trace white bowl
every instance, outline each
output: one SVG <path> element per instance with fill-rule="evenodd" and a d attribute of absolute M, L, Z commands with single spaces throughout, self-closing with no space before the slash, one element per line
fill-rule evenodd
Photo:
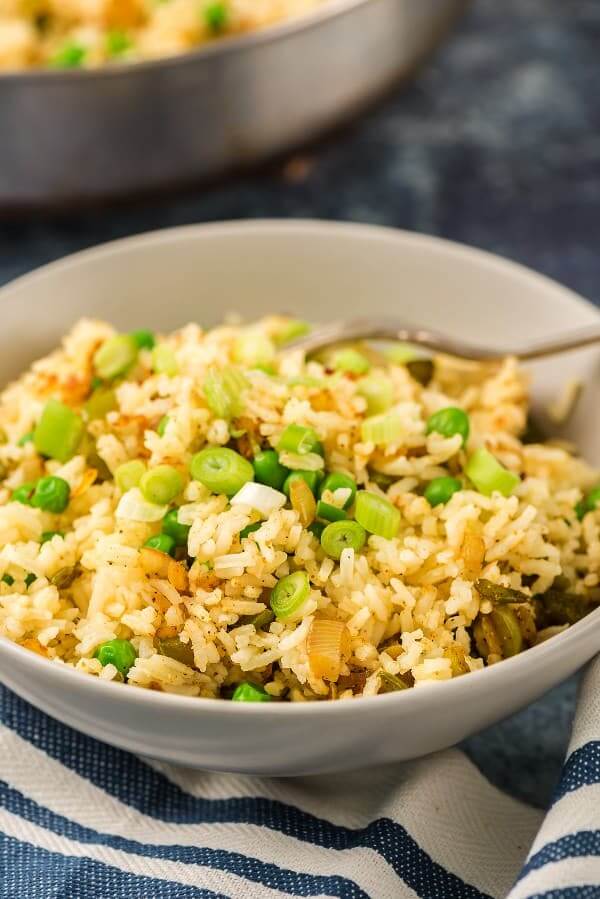
<path fill-rule="evenodd" d="M 211 326 L 233 309 L 249 318 L 277 310 L 316 320 L 360 314 L 388 314 L 484 342 L 512 344 L 594 322 L 598 313 L 576 295 L 544 277 L 489 254 L 432 238 L 373 227 L 312 222 L 270 222 L 266 221 L 183 228 L 120 241 L 46 267 L 0 290 L 2 314 L 0 383 L 4 383 L 57 341 L 80 315 L 103 316 L 122 328 L 147 327 L 169 330 L 192 319 Z M 194 767 L 283 775 L 335 771 L 418 756 L 448 746 L 516 711 L 572 673 L 600 649 L 600 614 L 598 610 L 563 634 L 495 666 L 449 681 L 400 693 L 336 703 L 248 704 L 172 696 L 101 681 L 49 662 L 0 637 L 0 678 L 15 692 L 54 717 L 97 738 L 135 752 Z M 587 350 L 535 366 L 535 400 L 543 403 L 571 377 L 583 379 L 587 387 L 568 431 L 589 459 L 600 460 L 600 429 L 596 427 L 600 380 L 597 376 L 598 353 Z"/>

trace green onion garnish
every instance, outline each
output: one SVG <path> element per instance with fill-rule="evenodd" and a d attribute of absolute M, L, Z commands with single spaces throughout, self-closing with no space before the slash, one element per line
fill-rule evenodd
<path fill-rule="evenodd" d="M 94 390 L 84 406 L 87 416 L 89 420 L 102 419 L 110 412 L 117 409 L 118 405 L 115 391 L 111 387 L 101 386 Z"/>
<path fill-rule="evenodd" d="M 130 335 L 123 334 L 114 336 L 106 340 L 94 355 L 93 360 L 94 368 L 98 376 L 104 380 L 109 380 L 124 374 L 130 369 L 137 359 L 138 347 L 134 338 Z"/>
<path fill-rule="evenodd" d="M 157 426 L 157 432 L 160 437 L 164 436 L 169 420 L 169 417 L 165 414 L 160 420 Z"/>
<path fill-rule="evenodd" d="M 145 472 L 140 479 L 139 487 L 143 496 L 148 502 L 160 505 L 165 505 L 169 503 L 182 491 L 184 484 L 183 475 L 175 468 L 168 465 L 160 465 Z"/>
<path fill-rule="evenodd" d="M 363 354 L 352 348 L 347 348 L 341 350 L 334 354 L 333 359 L 333 368 L 340 371 L 358 375 L 364 375 L 369 371 L 370 367 L 369 361 Z"/>
<path fill-rule="evenodd" d="M 174 350 L 169 346 L 165 344 L 160 344 L 155 346 L 152 352 L 152 363 L 153 371 L 157 374 L 164 374 L 170 377 L 175 376 L 178 372 L 178 366 Z"/>
<path fill-rule="evenodd" d="M 367 491 L 359 491 L 356 496 L 355 511 L 355 518 L 369 533 L 389 539 L 394 538 L 398 533 L 400 527 L 401 517 L 400 512 L 388 499 Z"/>
<path fill-rule="evenodd" d="M 275 343 L 280 346 L 295 340 L 309 333 L 311 329 L 310 324 L 304 321 L 292 319 L 286 322 L 277 332 L 274 336 Z"/>
<path fill-rule="evenodd" d="M 294 424 L 290 424 L 285 428 L 280 437 L 276 448 L 280 452 L 284 451 L 304 455 L 310 453 L 316 453 L 323 454 L 323 450 L 317 434 L 312 428 Z"/>
<path fill-rule="evenodd" d="M 232 696 L 232 701 L 243 702 L 270 702 L 271 698 L 262 687 L 248 682 L 243 682 L 237 686 Z"/>
<path fill-rule="evenodd" d="M 290 473 L 283 484 L 283 491 L 289 499 L 291 485 L 296 478 L 302 478 L 308 485 L 315 496 L 316 496 L 321 477 L 320 472 L 318 471 L 295 470 Z"/>
<path fill-rule="evenodd" d="M 343 508 L 348 509 L 354 502 L 357 490 L 356 483 L 350 476 L 342 472 L 333 472 L 327 475 L 320 488 L 321 497 L 325 491 L 334 492 L 339 489 L 345 489 L 350 490 L 350 495 L 344 504 Z"/>
<path fill-rule="evenodd" d="M 237 493 L 243 485 L 254 478 L 254 470 L 251 464 L 239 454 L 229 448 L 217 447 L 209 447 L 194 455 L 191 461 L 190 470 L 193 478 L 206 486 L 212 493 L 221 494 L 231 497 Z"/>
<path fill-rule="evenodd" d="M 470 424 L 468 415 L 462 409 L 455 407 L 447 407 L 431 415 L 427 422 L 426 429 L 427 434 L 435 432 L 446 437 L 451 437 L 456 434 L 460 434 L 462 438 L 462 445 L 464 446 L 468 439 L 470 431 Z"/>
<path fill-rule="evenodd" d="M 392 364 L 401 365 L 405 365 L 409 362 L 414 361 L 417 357 L 416 348 L 412 345 L 407 343 L 399 342 L 387 347 L 384 351 L 384 355 Z"/>
<path fill-rule="evenodd" d="M 233 367 L 221 369 L 212 366 L 206 373 L 203 386 L 203 390 L 207 404 L 212 413 L 219 418 L 228 419 L 239 415 L 244 408 L 243 395 L 248 386 L 247 380 L 239 370 Z"/>
<path fill-rule="evenodd" d="M 249 331 L 240 335 L 237 340 L 234 349 L 234 359 L 240 364 L 248 368 L 252 368 L 258 366 L 270 365 L 275 358 L 276 353 L 274 344 L 266 335 L 259 331 Z"/>
<path fill-rule="evenodd" d="M 83 436 L 85 428 L 81 417 L 71 409 L 60 401 L 52 399 L 46 404 L 34 432 L 34 444 L 38 453 L 61 462 L 66 462 L 74 455 Z"/>
<path fill-rule="evenodd" d="M 106 34 L 106 52 L 111 57 L 120 56 L 132 47 L 133 42 L 130 36 L 124 31 L 120 29 L 113 29 Z M 150 333 L 151 332 L 134 332 L 134 334 Z M 137 344 L 141 347 L 143 344 Z"/>
<path fill-rule="evenodd" d="M 50 60 L 51 65 L 58 68 L 77 68 L 81 66 L 85 59 L 87 52 L 86 48 L 76 43 L 68 43 L 61 48 Z"/>
<path fill-rule="evenodd" d="M 392 412 L 373 416 L 364 420 L 361 425 L 361 437 L 363 441 L 385 446 L 390 444 L 399 442 L 405 432 L 405 426 L 403 420 L 399 414 Z"/>
<path fill-rule="evenodd" d="M 133 488 L 138 486 L 142 477 L 146 471 L 146 465 L 140 460 L 131 460 L 118 466 L 114 474 L 115 481 L 120 490 L 124 493 Z"/>
<path fill-rule="evenodd" d="M 22 436 L 18 441 L 17 444 L 19 447 L 23 447 L 28 443 L 33 441 L 34 432 L 30 431 Z"/>
<path fill-rule="evenodd" d="M 357 384 L 357 393 L 366 399 L 367 405 L 367 411 L 369 415 L 374 415 L 385 412 L 392 404 L 394 396 L 394 392 L 393 385 L 390 379 L 383 375 L 373 374 L 361 379 Z"/>
<path fill-rule="evenodd" d="M 47 542 L 51 541 L 56 535 L 64 539 L 64 533 L 60 531 L 47 531 L 42 533 L 40 543 L 42 545 Z"/>
<path fill-rule="evenodd" d="M 248 525 L 241 530 L 239 535 L 240 539 L 244 539 L 248 537 L 252 533 L 258 530 L 262 526 L 262 522 L 256 522 Z"/>
<path fill-rule="evenodd" d="M 587 512 L 595 510 L 600 504 L 600 484 L 591 490 L 581 501 L 576 504 L 575 509 L 577 517 L 581 521 Z"/>
<path fill-rule="evenodd" d="M 277 452 L 273 450 L 259 451 L 254 458 L 253 463 L 256 481 L 271 487 L 277 490 L 281 490 L 285 481 L 289 474 L 289 470 L 280 464 Z"/>
<path fill-rule="evenodd" d="M 510 496 L 520 482 L 519 476 L 505 468 L 487 449 L 480 448 L 471 455 L 464 470 L 465 474 L 472 482 L 480 493 L 490 497 L 496 491 L 506 497 Z"/>
<path fill-rule="evenodd" d="M 319 499 L 316 509 L 316 517 L 331 522 L 342 521 L 348 518 L 347 512 L 343 509 Z"/>
<path fill-rule="evenodd" d="M 321 535 L 320 539 L 322 548 L 327 555 L 336 560 L 339 560 L 344 549 L 351 548 L 356 552 L 360 550 L 366 541 L 366 532 L 365 528 L 355 521 L 336 521 L 326 526 Z"/>
<path fill-rule="evenodd" d="M 308 576 L 305 571 L 297 571 L 278 581 L 271 594 L 270 605 L 277 618 L 281 620 L 289 619 L 304 603 L 310 594 L 310 585 Z"/>

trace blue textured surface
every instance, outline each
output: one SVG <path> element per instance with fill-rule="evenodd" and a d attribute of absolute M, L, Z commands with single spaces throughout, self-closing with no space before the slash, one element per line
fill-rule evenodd
<path fill-rule="evenodd" d="M 153 202 L 55 218 L 0 223 L 0 283 L 49 260 L 105 240 L 165 226 L 218 219 L 270 216 L 311 216 L 380 223 L 436 234 L 477 245 L 523 262 L 560 280 L 600 303 L 600 254 L 598 247 L 600 200 L 600 95 L 597 88 L 600 39 L 600 4 L 595 0 L 478 0 L 443 50 L 408 89 L 399 91 L 352 127 L 298 156 L 292 164 L 280 164 L 219 186 Z M 467 742 L 467 752 L 496 784 L 539 805 L 547 804 L 564 753 L 573 708 L 574 682 L 569 682 L 517 716 Z"/>

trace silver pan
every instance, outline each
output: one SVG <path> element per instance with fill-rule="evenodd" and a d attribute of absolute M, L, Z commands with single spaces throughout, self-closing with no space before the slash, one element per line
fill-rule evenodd
<path fill-rule="evenodd" d="M 74 72 L 40 71 L 0 75 L 0 210 L 67 204 L 153 190 L 208 177 L 248 165 L 308 140 L 351 116 L 397 79 L 406 75 L 433 49 L 464 5 L 464 0 L 330 0 L 317 13 L 242 37 L 226 39 L 185 55 L 150 62 Z"/>

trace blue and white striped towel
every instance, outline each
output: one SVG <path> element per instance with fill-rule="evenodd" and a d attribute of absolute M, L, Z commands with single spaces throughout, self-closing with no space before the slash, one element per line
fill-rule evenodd
<path fill-rule="evenodd" d="M 143 760 L 99 743 L 54 722 L 0 686 L 0 899 L 199 899 L 219 897 L 270 899 L 285 896 L 391 899 L 481 899 L 494 896 L 515 899 L 590 899 L 600 893 L 600 659 L 589 668 L 584 680 L 570 749 L 551 809 L 546 816 L 494 789 L 458 749 L 410 763 L 347 775 L 290 779 L 263 779 L 191 771 Z"/>

